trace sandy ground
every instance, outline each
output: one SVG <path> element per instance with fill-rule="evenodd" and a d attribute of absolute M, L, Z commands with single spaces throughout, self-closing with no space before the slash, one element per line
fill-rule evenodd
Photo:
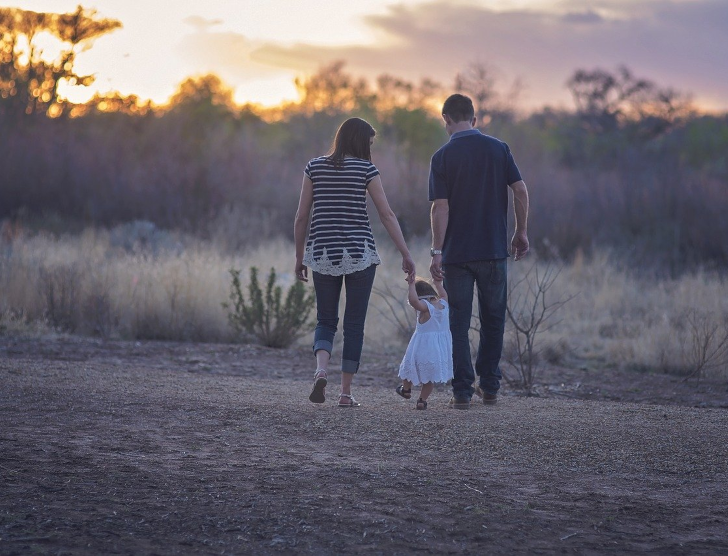
<path fill-rule="evenodd" d="M 414 552 L 438 554 L 614 554 L 644 552 L 659 554 L 728 554 L 728 386 L 724 383 L 681 384 L 675 377 L 609 371 L 552 369 L 544 374 L 539 397 L 523 398 L 506 389 L 495 407 L 476 405 L 466 412 L 447 408 L 448 389 L 438 387 L 426 412 L 394 394 L 397 359 L 384 357 L 364 362 L 354 392 L 363 407 L 343 410 L 334 406 L 336 385 L 329 385 L 329 400 L 321 406 L 308 403 L 312 357 L 307 350 L 272 350 L 252 346 L 111 342 L 75 338 L 29 339 L 0 337 L 0 554 L 406 554 Z"/>

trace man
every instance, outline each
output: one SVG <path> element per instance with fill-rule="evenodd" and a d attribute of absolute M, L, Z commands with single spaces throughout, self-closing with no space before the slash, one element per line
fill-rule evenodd
<path fill-rule="evenodd" d="M 505 324 L 507 296 L 507 260 L 509 256 L 507 234 L 508 186 L 514 192 L 515 232 L 511 242 L 511 254 L 517 262 L 528 253 L 527 220 L 529 204 L 528 191 L 507 144 L 474 128 L 476 121 L 471 98 L 455 93 L 444 102 L 442 116 L 450 140 L 432 156 L 429 183 L 429 200 L 433 202 L 431 212 L 432 242 L 430 271 L 434 280 L 443 279 L 450 306 L 450 326 L 453 342 L 452 408 L 469 409 L 475 378 L 468 336 L 470 325 L 474 285 L 478 290 L 480 329 L 479 347 L 475 365 L 485 404 L 495 404 L 502 376 L 499 368 Z"/>

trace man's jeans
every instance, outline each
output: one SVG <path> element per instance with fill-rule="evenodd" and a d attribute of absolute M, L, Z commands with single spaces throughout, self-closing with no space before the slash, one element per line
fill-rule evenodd
<path fill-rule="evenodd" d="M 483 391 L 488 394 L 496 394 L 500 387 L 501 372 L 499 366 L 503 344 L 507 298 L 507 259 L 497 259 L 444 265 L 444 286 L 447 292 L 450 309 L 450 325 L 453 341 L 453 373 L 452 386 L 453 394 L 456 399 L 470 399 L 474 391 L 473 384 L 475 378 L 468 335 L 471 321 L 474 286 L 477 286 L 480 327 L 479 345 L 475 367 Z"/>
<path fill-rule="evenodd" d="M 322 349 L 331 353 L 339 319 L 338 312 L 342 283 L 345 283 L 346 295 L 343 330 L 342 372 L 354 374 L 358 369 L 363 345 L 365 320 L 377 265 L 372 265 L 367 269 L 342 276 L 333 276 L 312 272 L 316 295 L 317 307 L 317 324 L 314 335 L 313 354 Z"/>

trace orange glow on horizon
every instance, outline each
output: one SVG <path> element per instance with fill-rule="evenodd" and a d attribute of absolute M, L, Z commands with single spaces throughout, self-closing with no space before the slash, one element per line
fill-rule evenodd
<path fill-rule="evenodd" d="M 97 39 L 89 50 L 77 53 L 75 68 L 79 75 L 95 75 L 96 81 L 88 87 L 60 83 L 60 95 L 74 103 L 84 103 L 98 94 L 134 95 L 159 107 L 167 105 L 179 86 L 189 76 L 216 74 L 233 90 L 235 103 L 271 109 L 300 101 L 294 80 L 311 74 L 334 59 L 349 59 L 345 72 L 355 78 L 364 77 L 373 88 L 377 75 L 392 74 L 414 83 L 425 76 L 451 88 L 456 73 L 468 63 L 482 59 L 501 71 L 499 84 L 503 93 L 511 81 L 522 79 L 526 86 L 516 108 L 531 112 L 546 106 L 573 109 L 573 102 L 564 84 L 571 70 L 600 66 L 611 71 L 621 60 L 610 61 L 600 54 L 598 39 L 619 17 L 604 26 L 587 19 L 613 13 L 625 18 L 632 12 L 649 13 L 649 4 L 631 0 L 602 0 L 598 6 L 553 0 L 374 0 L 364 3 L 341 0 L 333 11 L 324 0 L 298 0 L 293 9 L 289 0 L 215 0 L 202 4 L 197 0 L 160 0 L 140 8 L 138 3 L 113 0 L 96 0 L 88 7 L 98 9 L 98 16 L 120 20 L 123 27 Z M 568 15 L 587 18 L 574 24 L 579 46 L 598 45 L 581 57 L 564 56 L 560 66 L 553 59 L 566 43 L 567 35 L 547 44 L 555 53 L 545 63 L 542 51 L 515 45 L 491 61 L 489 51 L 477 53 L 477 43 L 467 43 L 472 58 L 450 46 L 447 38 L 456 36 L 452 17 L 459 9 L 478 18 L 478 26 L 498 19 L 507 11 L 507 21 L 531 30 L 548 27 L 541 40 L 553 36 L 552 28 Z M 636 74 L 692 95 L 694 106 L 702 113 L 721 113 L 728 109 L 718 72 L 699 72 L 687 66 L 677 70 L 656 63 L 652 53 L 631 68 Z M 67 13 L 75 10 L 79 0 L 14 0 L 18 8 L 40 12 Z M 58 39 L 40 33 L 33 42 L 44 51 L 44 58 L 53 58 L 61 48 Z M 428 51 L 429 34 L 435 32 L 445 37 L 441 45 Z M 699 1 L 675 0 L 674 5 L 696 5 Z M 630 43 L 627 59 L 641 48 Z M 502 27 L 497 20 L 494 32 Z"/>

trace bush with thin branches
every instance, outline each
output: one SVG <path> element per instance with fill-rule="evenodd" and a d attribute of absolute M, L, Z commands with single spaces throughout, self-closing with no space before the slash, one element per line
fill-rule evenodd
<path fill-rule="evenodd" d="M 516 350 L 504 358 L 516 374 L 512 375 L 504 372 L 504 379 L 512 386 L 523 389 L 528 395 L 532 394 L 536 376 L 540 366 L 537 345 L 537 337 L 560 323 L 554 318 L 556 313 L 575 296 L 571 295 L 552 301 L 550 292 L 562 269 L 556 267 L 549 262 L 542 271 L 535 261 L 520 279 L 509 283 L 507 316 L 512 326 L 512 340 Z"/>
<path fill-rule="evenodd" d="M 693 308 L 688 310 L 684 316 L 688 336 L 682 344 L 683 353 L 688 365 L 689 373 L 682 381 L 685 382 L 692 378 L 699 380 L 705 374 L 710 371 L 728 366 L 728 321 L 716 318 L 714 314 L 701 312 Z"/>

